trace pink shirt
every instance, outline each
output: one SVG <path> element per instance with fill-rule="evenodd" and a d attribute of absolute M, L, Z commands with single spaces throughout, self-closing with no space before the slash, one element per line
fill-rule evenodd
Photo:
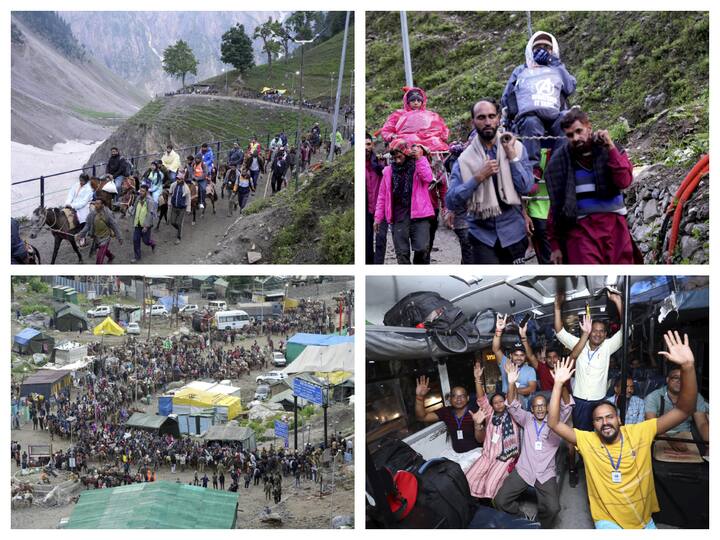
<path fill-rule="evenodd" d="M 520 456 L 516 465 L 516 469 L 521 477 L 528 485 L 533 486 L 537 480 L 541 485 L 556 476 L 555 463 L 555 455 L 563 439 L 547 426 L 547 417 L 539 424 L 533 414 L 521 408 L 520 403 L 516 398 L 511 405 L 506 403 L 508 411 L 518 425 L 524 428 L 523 432 Z M 570 416 L 574 402 L 571 397 L 570 405 L 561 400 L 560 421 L 565 423 Z M 542 442 L 542 448 L 537 451 L 535 447 L 537 441 Z"/>

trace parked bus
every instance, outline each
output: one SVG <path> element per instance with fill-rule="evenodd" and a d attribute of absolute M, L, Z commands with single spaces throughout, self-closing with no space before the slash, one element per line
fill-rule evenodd
<path fill-rule="evenodd" d="M 214 317 L 217 328 L 221 330 L 241 329 L 250 323 L 250 318 L 246 311 L 238 310 L 233 310 L 231 311 L 221 311 L 215 312 Z"/>

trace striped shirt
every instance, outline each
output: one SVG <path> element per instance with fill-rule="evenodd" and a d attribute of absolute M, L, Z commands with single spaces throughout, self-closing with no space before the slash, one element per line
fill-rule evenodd
<path fill-rule="evenodd" d="M 575 162 L 573 165 L 575 177 L 578 219 L 585 217 L 590 214 L 597 213 L 616 213 L 622 215 L 627 215 L 627 210 L 624 203 L 624 197 L 622 193 L 618 193 L 615 197 L 609 198 L 600 198 L 595 196 L 596 186 L 596 174 L 594 170 L 585 168 Z"/>

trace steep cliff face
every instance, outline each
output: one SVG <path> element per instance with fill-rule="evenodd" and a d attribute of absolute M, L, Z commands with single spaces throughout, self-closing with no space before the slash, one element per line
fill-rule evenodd
<path fill-rule="evenodd" d="M 188 76 L 186 84 L 218 74 L 225 65 L 220 60 L 220 47 L 222 34 L 237 23 L 243 24 L 247 34 L 251 35 L 255 27 L 271 16 L 275 19 L 284 19 L 286 14 L 282 12 L 174 12 L 170 11 L 150 12 L 106 12 L 102 11 L 72 12 L 60 12 L 60 16 L 69 23 L 79 41 L 99 60 L 115 73 L 129 82 L 152 95 L 178 88 L 181 84 L 162 71 L 162 56 L 165 48 L 180 39 L 187 41 L 199 63 L 197 79 Z M 256 52 L 256 61 L 261 61 L 260 50 L 261 44 L 258 40 L 254 45 Z"/>
<path fill-rule="evenodd" d="M 110 131 L 122 121 L 136 113 L 147 100 L 147 96 L 137 90 L 96 61 L 89 53 L 80 58 L 76 55 L 71 55 L 37 33 L 19 19 L 12 16 L 13 38 L 11 48 L 11 140 L 17 142 L 47 149 L 52 148 L 54 144 L 74 139 L 95 140 L 105 138 Z"/>

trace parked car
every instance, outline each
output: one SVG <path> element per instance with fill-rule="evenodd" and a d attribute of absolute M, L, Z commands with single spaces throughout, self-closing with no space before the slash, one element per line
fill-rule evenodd
<path fill-rule="evenodd" d="M 151 306 L 149 312 L 151 316 L 169 316 L 168 312 L 164 306 L 160 304 L 156 304 Z M 148 312 L 146 308 L 146 313 Z"/>
<path fill-rule="evenodd" d="M 287 361 L 283 353 L 282 352 L 274 351 L 273 354 L 272 364 L 276 367 L 284 367 L 287 365 Z"/>
<path fill-rule="evenodd" d="M 188 304 L 180 308 L 179 312 L 182 314 L 190 314 L 195 313 L 199 311 L 199 306 L 195 304 Z"/>
<path fill-rule="evenodd" d="M 139 324 L 136 322 L 129 322 L 127 326 L 126 330 L 128 334 L 135 334 L 139 335 L 141 330 Z"/>
<path fill-rule="evenodd" d="M 263 401 L 267 400 L 270 396 L 270 389 L 269 385 L 265 384 L 259 384 L 255 390 L 254 399 L 257 400 Z"/>
<path fill-rule="evenodd" d="M 287 375 L 280 371 L 270 371 L 270 372 L 260 375 L 256 377 L 256 383 L 258 384 L 271 382 L 276 381 L 280 381 L 287 378 Z"/>
<path fill-rule="evenodd" d="M 87 311 L 87 317 L 106 317 L 111 315 L 112 311 L 111 307 L 106 305 L 101 305 Z"/>

